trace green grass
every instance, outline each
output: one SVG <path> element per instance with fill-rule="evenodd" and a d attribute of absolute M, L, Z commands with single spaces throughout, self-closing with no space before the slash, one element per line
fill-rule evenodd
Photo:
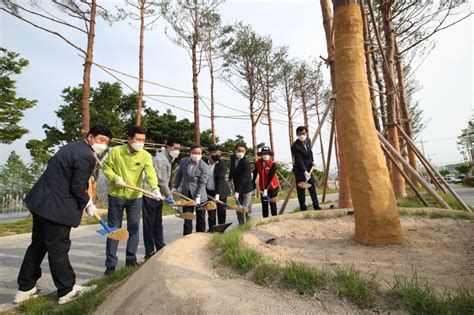
<path fill-rule="evenodd" d="M 263 262 L 255 267 L 254 271 L 251 278 L 256 284 L 263 286 L 268 285 L 273 282 L 278 281 L 281 276 L 282 268 L 278 264 Z"/>
<path fill-rule="evenodd" d="M 299 294 L 304 295 L 304 294 L 312 296 L 315 292 L 315 288 L 323 289 L 327 285 L 329 277 L 327 272 L 321 271 L 314 268 L 309 267 L 302 263 L 290 262 L 284 267 L 282 271 L 282 275 L 281 279 L 282 283 L 288 287 L 295 289 Z"/>
<path fill-rule="evenodd" d="M 32 230 L 32 217 L 28 217 L 28 218 L 18 220 L 18 221 L 11 223 L 4 223 L 0 224 L 0 237 L 19 234 L 30 233 Z"/>
<path fill-rule="evenodd" d="M 400 207 L 415 208 L 426 207 L 421 201 L 414 193 L 411 189 L 407 188 L 407 192 L 408 196 L 403 198 L 398 198 L 397 201 Z M 454 209 L 460 210 L 464 210 L 457 200 L 450 194 L 446 194 L 438 191 L 438 193 L 442 199 L 443 199 Z M 441 208 L 441 205 L 427 192 L 423 188 L 418 190 L 425 199 L 430 207 Z M 473 210 L 474 210 L 474 207 L 469 207 Z"/>
<path fill-rule="evenodd" d="M 394 285 L 387 293 L 385 297 L 388 303 L 394 307 L 400 307 L 408 311 L 412 314 L 474 314 L 474 292 L 466 289 L 460 288 L 457 292 L 453 293 L 446 292 L 440 296 L 431 285 L 419 279 L 416 272 L 410 280 L 403 277 L 396 277 Z"/>
<path fill-rule="evenodd" d="M 37 298 L 31 299 L 19 305 L 17 309 L 21 314 L 61 314 L 68 315 L 91 314 L 104 300 L 107 294 L 112 291 L 116 284 L 124 280 L 136 271 L 139 267 L 126 267 L 116 271 L 113 275 L 97 279 L 92 280 L 88 285 L 96 284 L 97 288 L 82 295 L 68 304 L 62 305 L 57 304 L 57 298 L 55 293 L 49 296 L 41 296 Z"/>
<path fill-rule="evenodd" d="M 223 234 L 216 234 L 212 237 L 210 245 L 213 250 L 219 248 L 222 250 L 222 254 L 216 259 L 220 262 L 227 266 L 230 266 L 241 274 L 245 274 L 254 268 L 263 261 L 263 256 L 256 250 L 244 247 L 241 245 L 242 239 L 242 231 L 249 228 L 248 225 L 241 228 L 240 227 Z"/>
<path fill-rule="evenodd" d="M 356 304 L 362 307 L 370 307 L 374 302 L 375 298 L 376 284 L 375 279 L 367 280 L 363 278 L 360 272 L 352 267 L 348 267 L 336 266 L 334 269 L 334 276 L 332 280 L 336 294 L 341 297 L 345 297 Z"/>
<path fill-rule="evenodd" d="M 463 211 L 440 210 L 439 211 L 433 210 L 427 211 L 429 210 L 420 210 L 410 211 L 402 209 L 398 209 L 401 216 L 419 216 L 433 218 L 433 219 L 442 218 L 463 219 L 467 220 L 474 221 L 474 213 L 471 213 Z"/>

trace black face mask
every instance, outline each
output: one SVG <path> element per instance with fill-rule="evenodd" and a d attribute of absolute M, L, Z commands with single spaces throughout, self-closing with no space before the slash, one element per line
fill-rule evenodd
<path fill-rule="evenodd" d="M 220 156 L 218 155 L 211 155 L 211 159 L 216 162 L 218 162 L 220 160 Z"/>

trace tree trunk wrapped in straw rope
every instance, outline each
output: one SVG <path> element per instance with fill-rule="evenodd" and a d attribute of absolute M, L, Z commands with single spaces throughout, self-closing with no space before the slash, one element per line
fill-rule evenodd
<path fill-rule="evenodd" d="M 364 53 L 361 11 L 357 1 L 336 0 L 334 25 L 335 29 L 335 60 L 337 99 L 337 121 L 341 123 L 338 132 L 338 139 L 340 143 L 340 150 L 344 151 L 343 157 L 347 166 L 348 177 L 355 217 L 355 238 L 358 242 L 369 245 L 383 245 L 400 243 L 403 239 L 399 216 L 384 156 L 377 136 L 370 103 L 368 84 L 364 63 L 365 59 Z"/>

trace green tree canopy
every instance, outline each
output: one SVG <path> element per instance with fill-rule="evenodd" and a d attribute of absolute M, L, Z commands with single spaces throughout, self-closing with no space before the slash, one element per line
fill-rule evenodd
<path fill-rule="evenodd" d="M 16 81 L 11 79 L 11 76 L 15 74 L 20 74 L 25 67 L 29 64 L 28 60 L 22 58 L 18 58 L 19 54 L 0 47 L 0 52 L 2 55 L 0 58 L 0 143 L 4 143 L 9 144 L 25 135 L 29 130 L 18 125 L 18 124 L 24 115 L 24 111 L 36 105 L 37 101 L 35 100 L 28 100 L 24 98 L 18 98 L 16 94 Z"/>
<path fill-rule="evenodd" d="M 2 194 L 21 195 L 27 192 L 31 187 L 35 178 L 31 174 L 29 169 L 24 163 L 16 152 L 12 151 L 9 156 L 7 160 L 5 165 L 0 168 L 0 193 Z"/>

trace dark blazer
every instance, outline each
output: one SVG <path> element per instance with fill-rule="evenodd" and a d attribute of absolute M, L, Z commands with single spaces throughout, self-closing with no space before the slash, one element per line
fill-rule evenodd
<path fill-rule="evenodd" d="M 215 165 L 214 170 L 213 176 L 215 183 L 215 193 L 220 195 L 220 197 L 226 198 L 227 196 L 231 194 L 231 192 L 228 186 L 225 178 L 227 170 L 226 163 L 222 160 L 221 160 Z"/>
<path fill-rule="evenodd" d="M 24 200 L 28 208 L 32 213 L 54 222 L 64 225 L 73 227 L 77 227 L 80 223 L 83 211 L 90 198 L 87 192 L 89 179 L 96 163 L 94 156 L 90 147 L 84 140 L 64 145 L 49 161 L 45 171 L 29 192 Z"/>
<path fill-rule="evenodd" d="M 305 149 L 304 145 L 300 140 L 296 140 L 291 147 L 291 151 L 294 159 L 293 167 L 293 171 L 295 175 L 296 182 L 305 181 L 304 172 L 310 170 L 312 166 L 314 160 L 313 153 L 311 147 L 311 142 L 308 137 L 305 142 L 308 149 Z"/>
<path fill-rule="evenodd" d="M 254 184 L 252 180 L 252 171 L 250 162 L 246 159 L 245 155 L 238 163 L 236 168 L 235 164 L 237 159 L 234 153 L 231 157 L 230 172 L 229 179 L 233 180 L 235 192 L 237 192 L 240 194 L 245 194 L 250 192 L 255 189 Z"/>

